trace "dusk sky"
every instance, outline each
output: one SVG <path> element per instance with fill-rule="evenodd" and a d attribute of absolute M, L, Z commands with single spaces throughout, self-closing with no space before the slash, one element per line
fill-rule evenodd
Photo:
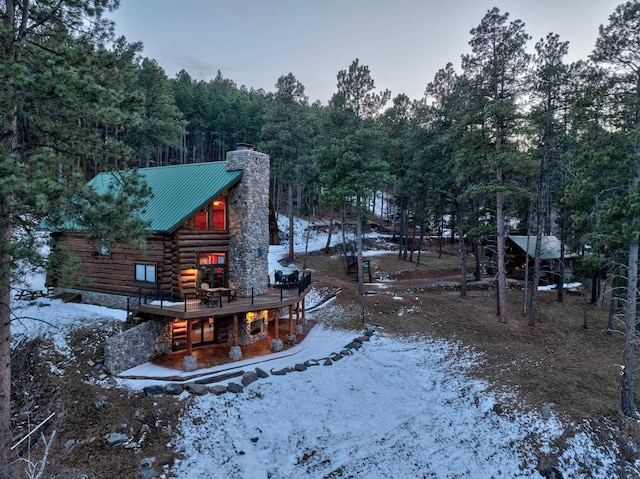
<path fill-rule="evenodd" d="M 529 45 L 531 51 L 538 40 L 551 32 L 559 34 L 562 41 L 570 41 L 568 62 L 587 58 L 593 48 L 600 24 L 605 24 L 621 0 L 261 0 L 121 0 L 121 8 L 110 17 L 116 22 L 116 34 L 125 36 L 129 42 L 139 41 L 144 44 L 143 55 L 156 60 L 170 78 L 184 68 L 195 80 L 212 80 L 219 70 L 239 86 L 273 91 L 278 77 L 292 72 L 303 85 L 311 101 L 319 100 L 325 105 L 336 90 L 337 71 L 346 69 L 356 58 L 369 67 L 377 89 L 390 89 L 393 97 L 403 92 L 413 99 L 421 98 L 427 85 L 437 71 L 450 61 L 459 72 L 461 55 L 469 52 L 470 30 L 478 25 L 488 10 L 495 6 L 510 14 L 510 20 L 521 19 L 525 24 L 525 30 L 532 38 Z"/>

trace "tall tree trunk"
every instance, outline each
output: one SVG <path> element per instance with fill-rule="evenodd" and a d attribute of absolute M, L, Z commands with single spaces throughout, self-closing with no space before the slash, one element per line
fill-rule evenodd
<path fill-rule="evenodd" d="M 481 266 L 480 253 L 479 242 L 478 240 L 474 240 L 473 244 L 473 248 L 475 260 L 475 266 L 474 275 L 475 281 L 480 281 L 481 279 Z"/>
<path fill-rule="evenodd" d="M 290 183 L 288 189 L 288 198 L 287 205 L 288 209 L 289 225 L 289 261 L 293 262 L 295 258 L 294 255 L 294 242 L 295 238 L 294 231 L 294 219 L 293 196 L 293 187 Z"/>
<path fill-rule="evenodd" d="M 10 306 L 10 256 L 6 247 L 1 247 L 0 252 L 0 477 L 11 477 L 9 460 L 10 456 L 11 430 L 11 415 L 10 411 L 11 399 L 11 366 L 10 357 L 11 353 L 10 342 L 11 333 L 10 328 L 11 311 Z M 7 206 L 8 198 L 0 198 L 0 245 L 11 245 L 12 219 Z"/>
<path fill-rule="evenodd" d="M 625 335 L 624 356 L 621 393 L 621 405 L 623 414 L 629 417 L 635 417 L 634 390 L 636 335 L 636 312 L 638 269 L 638 254 L 639 248 L 637 236 L 631 240 L 629 246 L 627 289 L 627 296 L 625 312 Z"/>
<path fill-rule="evenodd" d="M 624 367 L 622 378 L 621 397 L 622 413 L 629 417 L 636 417 L 634 399 L 635 353 L 637 338 L 637 299 L 638 275 L 639 231 L 634 231 L 629 243 L 628 258 L 627 295 L 625 313 L 625 330 Z M 634 167 L 633 178 L 630 187 L 630 194 L 635 195 L 640 184 L 640 141 L 636 140 L 634 151 Z M 635 94 L 636 100 L 640 100 L 640 73 L 636 73 L 636 85 Z M 636 133 L 640 132 L 640 107 L 636 107 Z M 637 225 L 640 220 L 640 214 L 633 212 L 630 223 Z"/>
<path fill-rule="evenodd" d="M 461 283 L 460 298 L 467 299 L 467 279 L 466 250 L 465 243 L 462 220 L 462 214 L 458 211 L 458 227 L 459 231 L 458 234 L 459 238 L 461 265 Z"/>
<path fill-rule="evenodd" d="M 325 252 L 329 252 L 331 244 L 332 235 L 334 226 L 334 210 L 332 205 L 330 205 L 330 209 L 329 228 L 327 237 L 327 241 L 325 247 Z"/>
<path fill-rule="evenodd" d="M 505 253 L 505 233 L 504 208 L 504 195 L 498 192 L 496 200 L 497 230 L 497 273 L 498 313 L 500 323 L 507 323 L 506 278 Z M 499 167 L 500 173 L 499 172 L 500 179 L 502 178 L 501 167 Z"/>
<path fill-rule="evenodd" d="M 362 212 L 362 199 L 358 195 L 357 200 L 356 231 L 357 262 L 358 291 L 360 296 L 364 296 L 363 259 L 363 245 Z"/>
<path fill-rule="evenodd" d="M 346 239 L 346 211 L 345 213 L 346 206 L 343 204 L 341 207 L 341 227 L 342 243 L 343 255 L 345 259 L 345 271 L 348 275 L 348 260 L 349 262 L 348 253 Z"/>
<path fill-rule="evenodd" d="M 536 237 L 534 261 L 534 271 L 530 304 L 528 325 L 534 327 L 536 322 L 537 312 L 538 290 L 541 273 L 541 247 L 546 209 L 547 185 L 547 166 L 549 162 L 551 153 L 550 148 L 550 134 L 551 125 L 549 120 L 545 128 L 545 139 L 544 150 L 539 173 L 537 202 L 536 207 Z"/>
<path fill-rule="evenodd" d="M 398 259 L 403 259 L 403 255 L 405 236 L 405 201 L 403 196 L 400 199 L 400 214 L 399 212 L 400 220 L 399 242 Z"/>

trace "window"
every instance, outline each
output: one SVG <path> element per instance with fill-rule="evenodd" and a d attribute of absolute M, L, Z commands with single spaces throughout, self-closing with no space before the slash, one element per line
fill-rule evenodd
<path fill-rule="evenodd" d="M 195 214 L 194 223 L 194 229 L 197 230 L 207 230 L 209 229 L 208 224 L 208 212 L 205 210 L 201 210 L 203 211 L 200 211 Z"/>
<path fill-rule="evenodd" d="M 223 196 L 221 196 L 216 198 L 213 202 L 212 207 L 212 230 L 226 230 L 226 198 Z"/>
<path fill-rule="evenodd" d="M 209 205 L 194 215 L 194 230 L 199 231 L 208 230 L 223 231 L 227 229 L 226 206 L 226 198 L 223 196 L 219 196 Z"/>
<path fill-rule="evenodd" d="M 145 283 L 156 283 L 156 266 L 148 264 L 135 264 L 135 281 Z"/>

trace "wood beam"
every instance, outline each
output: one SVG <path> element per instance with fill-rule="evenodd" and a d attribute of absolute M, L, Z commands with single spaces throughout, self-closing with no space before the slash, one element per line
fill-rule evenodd
<path fill-rule="evenodd" d="M 238 346 L 238 338 L 239 334 L 238 327 L 238 314 L 234 314 L 233 316 L 232 337 L 232 345 L 234 346 Z"/>
<path fill-rule="evenodd" d="M 191 356 L 192 354 L 192 322 L 188 320 L 187 323 L 187 333 L 186 341 L 187 351 L 187 355 Z"/>
<path fill-rule="evenodd" d="M 289 333 L 290 335 L 294 333 L 293 311 L 293 305 L 289 305 Z"/>

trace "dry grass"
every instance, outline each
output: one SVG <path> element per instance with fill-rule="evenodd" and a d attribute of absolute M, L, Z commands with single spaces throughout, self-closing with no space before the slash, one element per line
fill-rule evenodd
<path fill-rule="evenodd" d="M 366 322 L 382 325 L 387 332 L 414 338 L 429 337 L 456 341 L 480 354 L 483 359 L 472 373 L 488 380 L 497 390 L 507 385 L 518 390 L 520 403 L 512 406 L 540 409 L 544 403 L 553 402 L 555 412 L 575 423 L 589 422 L 595 432 L 608 440 L 613 436 L 619 440 L 624 459 L 633 459 L 636 453 L 624 447 L 631 439 L 640 445 L 640 435 L 636 423 L 623 418 L 619 411 L 620 367 L 624 337 L 620 333 L 606 334 L 607 309 L 587 304 L 588 329 L 583 328 L 584 303 L 582 296 L 566 295 L 563 303 L 557 303 L 555 293 L 541 293 L 537 326 L 531 329 L 522 313 L 523 291 L 515 289 L 509 291 L 508 303 L 510 307 L 508 324 L 499 324 L 495 312 L 495 298 L 492 290 L 470 290 L 467 299 L 460 299 L 458 291 L 440 288 L 459 281 L 459 260 L 453 248 L 438 259 L 437 249 L 423 254 L 421 266 L 397 259 L 397 255 L 383 254 L 369 258 L 374 276 L 387 278 L 382 285 L 367 285 L 367 296 L 359 297 L 355 278 L 346 276 L 341 261 L 322 252 L 307 257 L 307 266 L 313 270 L 314 287 L 324 292 L 341 290 L 337 300 L 347 315 L 334 319 L 337 326 L 361 328 L 363 300 Z M 102 354 L 103 337 L 96 337 L 96 329 L 77 330 L 69 339 L 73 353 L 67 358 L 51 352 L 53 348 L 39 343 L 26 347 L 14 372 L 20 376 L 21 389 L 15 405 L 17 411 L 28 401 L 27 389 L 35 399 L 35 416 L 45 416 L 50 411 L 58 411 L 57 422 L 50 427 L 58 431 L 47 472 L 61 477 L 136 477 L 141 458 L 156 457 L 156 470 L 173 463 L 175 457 L 169 444 L 181 409 L 188 407 L 188 401 L 180 401 L 173 397 L 147 397 L 115 388 L 106 389 L 95 383 L 96 370 L 87 363 Z M 108 446 L 102 436 L 110 432 L 122 432 L 141 444 L 137 451 Z M 32 453 L 38 458 L 39 451 L 37 446 Z M 104 406 L 95 406 L 103 398 Z"/>
<path fill-rule="evenodd" d="M 565 294 L 563 302 L 557 302 L 557 292 L 540 292 L 537 325 L 533 328 L 527 325 L 528 318 L 523 315 L 523 290 L 515 287 L 508 292 L 509 320 L 507 324 L 499 324 L 496 314 L 494 290 L 469 290 L 466 299 L 461 299 L 459 290 L 442 289 L 442 285 L 459 284 L 459 259 L 453 247 L 439 258 L 436 250 L 423 253 L 420 267 L 389 254 L 370 257 L 374 277 L 389 277 L 384 288 L 366 284 L 367 295 L 359 298 L 355 278 L 346 276 L 340 262 L 321 253 L 314 254 L 306 260 L 314 272 L 314 279 L 342 290 L 338 301 L 351 313 L 344 326 L 358 328 L 362 322 L 361 301 L 365 302 L 365 322 L 382 325 L 387 332 L 414 337 L 426 336 L 456 341 L 482 355 L 483 360 L 473 373 L 486 379 L 497 389 L 508 386 L 518 391 L 522 406 L 539 410 L 546 403 L 554 403 L 553 411 L 575 423 L 589 422 L 603 437 L 612 433 L 621 439 L 622 446 L 628 436 L 640 444 L 640 432 L 636 423 L 623 417 L 620 412 L 620 368 L 624 338 L 619 329 L 609 336 L 606 331 L 608 308 L 585 303 L 582 293 Z M 585 313 L 588 327 L 584 328 Z"/>

